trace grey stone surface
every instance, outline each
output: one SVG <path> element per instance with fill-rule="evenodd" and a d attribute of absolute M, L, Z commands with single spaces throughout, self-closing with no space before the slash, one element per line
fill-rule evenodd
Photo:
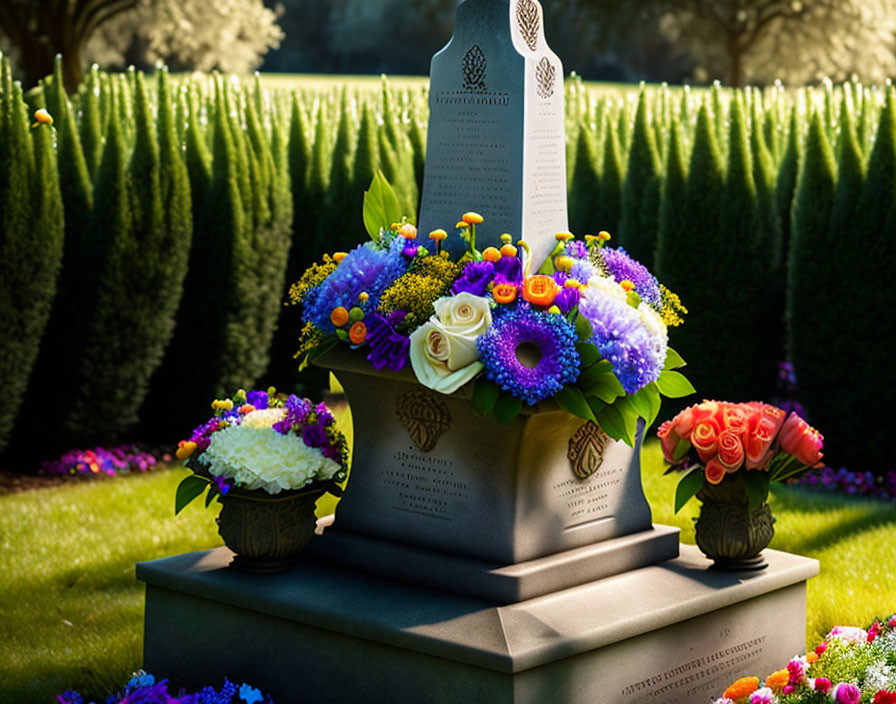
<path fill-rule="evenodd" d="M 318 560 L 397 580 L 435 587 L 504 604 L 519 602 L 642 567 L 673 559 L 679 555 L 679 529 L 666 526 L 656 526 L 652 529 L 515 564 L 492 563 L 349 533 L 336 528 L 329 528 L 306 548 L 305 554 Z"/>
<path fill-rule="evenodd" d="M 455 33 L 448 45 L 433 58 L 431 67 L 430 116 L 420 226 L 424 233 L 440 227 L 451 233 L 461 214 L 472 209 L 486 218 L 476 237 L 481 247 L 500 244 L 500 235 L 506 231 L 516 238 L 524 237 L 531 246 L 537 267 L 552 249 L 556 232 L 568 229 L 566 190 L 563 71 L 561 62 L 545 43 L 541 4 L 533 0 L 467 0 L 458 7 Z M 454 235 L 445 244 L 456 253 L 464 246 Z"/>
<path fill-rule="evenodd" d="M 652 528 L 651 512 L 643 493 L 640 476 L 640 437 L 635 449 L 607 438 L 599 468 L 585 480 L 577 478 L 568 457 L 570 440 L 585 422 L 561 410 L 552 402 L 528 410 L 503 428 L 492 415 L 483 417 L 470 402 L 468 389 L 448 396 L 429 391 L 417 383 L 410 369 L 398 374 L 374 371 L 361 353 L 338 347 L 317 362 L 333 370 L 344 388 L 352 413 L 355 451 L 347 490 L 337 509 L 337 523 L 342 530 L 498 563 L 517 563 Z M 415 442 L 413 429 L 430 426 L 415 437 L 436 441 L 432 447 L 422 451 Z"/>
<path fill-rule="evenodd" d="M 818 573 L 817 561 L 768 550 L 769 569 L 759 573 L 741 574 L 707 572 L 708 561 L 692 546 L 683 546 L 680 558 L 508 606 L 369 576 L 308 560 L 292 573 L 252 577 L 225 568 L 232 554 L 225 548 L 138 564 L 138 577 L 147 583 L 144 667 L 170 676 L 175 684 L 195 686 L 227 677 L 262 684 L 278 702 L 546 702 L 620 704 L 649 701 L 677 704 L 708 702 L 735 677 L 752 672 L 768 674 L 804 648 L 805 580 Z"/>

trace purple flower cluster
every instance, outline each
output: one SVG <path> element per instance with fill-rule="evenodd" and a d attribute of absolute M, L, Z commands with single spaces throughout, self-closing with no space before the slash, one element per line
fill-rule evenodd
<path fill-rule="evenodd" d="M 513 308 L 505 308 L 497 312 L 488 331 L 476 340 L 481 360 L 485 367 L 487 377 L 515 396 L 531 405 L 551 396 L 578 378 L 581 360 L 575 346 L 576 338 L 575 328 L 563 316 L 535 311 L 527 304 L 520 304 Z"/>
<path fill-rule="evenodd" d="M 627 280 L 633 283 L 637 292 L 643 300 L 657 310 L 661 307 L 661 295 L 658 281 L 649 271 L 646 267 L 632 258 L 621 248 L 616 249 L 605 247 L 600 250 L 600 256 L 604 270 L 614 278 L 617 283 Z"/>
<path fill-rule="evenodd" d="M 466 263 L 462 271 L 461 277 L 456 280 L 452 288 L 452 293 L 456 295 L 463 292 L 467 292 L 475 296 L 485 296 L 488 291 L 488 287 L 495 277 L 495 264 L 490 261 L 471 261 Z"/>
<path fill-rule="evenodd" d="M 869 471 L 861 472 L 853 472 L 845 468 L 835 469 L 825 466 L 820 469 L 811 471 L 800 478 L 794 483 L 799 486 L 820 491 L 844 494 L 852 496 L 871 497 L 890 500 L 896 499 L 896 471 L 891 470 L 884 476 L 876 476 Z"/>
<path fill-rule="evenodd" d="M 342 460 L 345 449 L 345 440 L 343 434 L 336 429 L 334 417 L 325 404 L 321 402 L 312 408 L 310 400 L 291 395 L 284 404 L 286 412 L 284 419 L 274 424 L 272 429 L 283 435 L 293 433 L 301 436 L 304 443 L 309 447 L 319 449 L 324 456 L 338 462 Z"/>
<path fill-rule="evenodd" d="M 367 341 L 370 346 L 370 351 L 367 358 L 375 369 L 380 370 L 385 368 L 396 373 L 405 367 L 409 357 L 410 341 L 409 337 L 398 332 L 395 326 L 399 325 L 407 315 L 405 311 L 397 310 L 385 316 L 375 312 L 367 317 Z"/>
<path fill-rule="evenodd" d="M 76 449 L 66 453 L 57 459 L 44 462 L 41 469 L 47 474 L 57 476 L 70 475 L 99 475 L 112 476 L 138 471 L 147 471 L 154 468 L 158 461 L 155 456 L 132 445 L 122 445 L 110 448 L 97 447 L 85 450 Z"/>
<path fill-rule="evenodd" d="M 133 677 L 122 691 L 107 698 L 106 704 L 273 704 L 271 697 L 262 695 L 261 691 L 244 683 L 238 687 L 227 679 L 219 691 L 209 685 L 196 693 L 188 693 L 182 690 L 176 694 L 169 693 L 167 679 L 156 682 L 153 676 L 142 671 Z M 62 704 L 84 704 L 84 698 L 78 692 L 70 690 L 57 696 L 57 703 Z"/>

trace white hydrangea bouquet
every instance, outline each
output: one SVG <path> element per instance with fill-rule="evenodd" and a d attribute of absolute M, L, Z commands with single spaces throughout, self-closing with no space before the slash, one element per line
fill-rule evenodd
<path fill-rule="evenodd" d="M 217 400 L 211 405 L 216 415 L 193 431 L 190 438 L 179 443 L 177 454 L 195 473 L 182 481 L 177 491 L 176 514 L 208 488 L 207 505 L 217 496 L 226 496 L 232 488 L 248 491 L 262 491 L 272 495 L 303 489 L 316 482 L 333 482 L 327 491 L 339 493 L 336 483 L 346 479 L 348 454 L 346 441 L 329 409 L 322 403 L 315 405 L 308 399 L 291 396 L 284 400 L 277 398 L 272 388 L 267 391 L 238 391 L 231 399 Z"/>

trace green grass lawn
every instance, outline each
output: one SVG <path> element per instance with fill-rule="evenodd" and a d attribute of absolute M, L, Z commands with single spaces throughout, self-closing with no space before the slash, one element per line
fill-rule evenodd
<path fill-rule="evenodd" d="M 176 468 L 166 471 L 0 496 L 0 702 L 54 702 L 56 693 L 73 687 L 100 700 L 121 685 L 141 663 L 143 589 L 134 577 L 134 563 L 176 553 L 208 548 L 220 544 L 213 522 L 214 513 L 197 502 L 175 518 L 173 514 L 173 491 L 187 470 Z M 811 646 L 832 626 L 839 623 L 865 625 L 873 616 L 896 610 L 896 506 L 879 501 L 835 498 L 782 487 L 773 493 L 773 509 L 778 521 L 774 547 L 816 557 L 822 564 L 822 575 L 810 582 L 807 640 Z M 657 522 L 681 526 L 684 541 L 693 542 L 692 522 L 696 501 L 677 516 L 672 515 L 673 478 L 663 477 L 658 444 L 649 442 L 644 454 L 644 482 Z"/>

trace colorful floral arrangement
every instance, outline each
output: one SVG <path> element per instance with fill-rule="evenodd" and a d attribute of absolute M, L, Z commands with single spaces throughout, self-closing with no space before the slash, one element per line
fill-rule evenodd
<path fill-rule="evenodd" d="M 135 674 L 122 691 L 106 699 L 107 704 L 273 704 L 271 697 L 262 695 L 260 691 L 245 683 L 239 686 L 225 679 L 224 685 L 217 691 L 210 685 L 195 693 L 180 692 L 174 695 L 169 693 L 167 680 L 156 681 L 154 676 L 141 670 Z M 85 700 L 78 692 L 70 690 L 56 697 L 59 704 L 85 704 Z"/>
<path fill-rule="evenodd" d="M 247 490 L 261 490 L 273 495 L 286 490 L 298 490 L 316 481 L 342 482 L 347 476 L 348 451 L 345 438 L 325 403 L 314 405 L 307 399 L 293 395 L 283 400 L 272 390 L 239 391 L 230 399 L 217 400 L 212 403 L 214 416 L 195 429 L 189 439 L 179 442 L 176 454 L 196 473 L 184 479 L 177 490 L 176 513 L 209 488 L 206 505 L 217 495 L 224 496 L 234 487 Z"/>
<path fill-rule="evenodd" d="M 668 345 L 667 325 L 680 325 L 685 310 L 677 296 L 661 285 L 649 271 L 620 248 L 607 247 L 607 232 L 577 240 L 571 233 L 559 232 L 554 250 L 536 273 L 528 245 L 504 234 L 501 247 L 476 248 L 476 229 L 484 220 L 477 213 L 466 213 L 456 227 L 464 243 L 462 256 L 455 262 L 442 246 L 449 234 L 444 230 L 431 231 L 426 247 L 419 242 L 417 228 L 394 214 L 394 193 L 378 176 L 365 197 L 364 220 L 372 239 L 349 252 L 336 253 L 311 266 L 290 289 L 291 303 L 301 305 L 303 325 L 298 353 L 303 366 L 340 343 L 362 351 L 374 369 L 398 372 L 410 365 L 419 383 L 447 395 L 472 382 L 474 403 L 484 414 L 492 412 L 504 424 L 524 408 L 551 398 L 571 413 L 598 422 L 611 437 L 633 443 L 639 416 L 652 423 L 660 408 L 660 394 L 676 398 L 693 392 L 693 386 L 675 369 L 685 363 Z"/>
<path fill-rule="evenodd" d="M 814 651 L 790 661 L 786 667 L 770 675 L 762 682 L 758 677 L 741 678 L 732 684 L 714 704 L 847 704 L 896 704 L 896 615 L 878 620 L 868 629 L 853 627 L 835 627 Z"/>
<path fill-rule="evenodd" d="M 673 471 L 683 472 L 676 498 L 676 512 L 701 489 L 704 481 L 715 486 L 731 475 L 743 476 L 752 503 L 766 501 L 770 481 L 784 482 L 807 470 L 810 466 L 818 464 L 822 458 L 823 436 L 793 411 L 789 416 L 781 408 L 760 402 L 734 403 L 705 400 L 682 411 L 671 420 L 663 423 L 658 430 L 664 456 Z"/>
<path fill-rule="evenodd" d="M 154 469 L 159 462 L 154 455 L 141 449 L 135 445 L 128 444 L 109 448 L 99 447 L 83 450 L 78 449 L 67 452 L 57 459 L 44 462 L 41 468 L 44 473 L 53 476 L 114 476 L 138 471 L 142 472 Z"/>
<path fill-rule="evenodd" d="M 896 471 L 891 470 L 884 476 L 877 476 L 869 471 L 857 472 L 844 468 L 835 469 L 828 466 L 824 466 L 799 478 L 794 483 L 799 486 L 809 489 L 852 496 L 871 497 L 889 500 L 896 499 Z"/>

